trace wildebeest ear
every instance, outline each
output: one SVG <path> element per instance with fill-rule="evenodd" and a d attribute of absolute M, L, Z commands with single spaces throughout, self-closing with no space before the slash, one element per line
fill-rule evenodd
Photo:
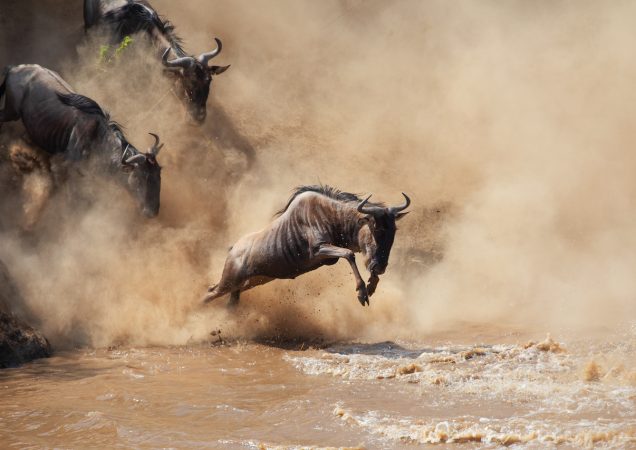
<path fill-rule="evenodd" d="M 209 72 L 214 75 L 217 75 L 222 73 L 226 71 L 230 66 L 230 65 L 226 66 L 212 66 L 208 67 Z"/>
<path fill-rule="evenodd" d="M 362 225 L 367 224 L 371 222 L 371 217 L 367 215 L 368 216 L 363 216 L 358 219 L 358 223 L 362 226 Z"/>
<path fill-rule="evenodd" d="M 396 215 L 395 220 L 397 221 L 401 219 L 408 214 L 409 214 L 410 210 L 409 212 L 405 212 L 399 213 Z"/>

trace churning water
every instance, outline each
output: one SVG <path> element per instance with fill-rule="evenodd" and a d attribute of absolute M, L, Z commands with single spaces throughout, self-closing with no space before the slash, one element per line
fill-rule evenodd
<path fill-rule="evenodd" d="M 628 448 L 636 445 L 636 369 L 632 358 L 636 349 L 636 335 L 633 329 L 615 335 L 613 340 L 596 338 L 562 342 L 549 337 L 533 341 L 518 332 L 496 332 L 468 327 L 465 336 L 455 333 L 433 336 L 425 342 L 339 343 L 320 348 L 295 348 L 240 342 L 185 347 L 129 348 L 73 351 L 0 373 L 0 431 L 5 447 L 26 448 L 48 447 L 227 448 L 301 448 L 305 447 L 410 448 L 432 444 L 462 444 L 462 448 L 494 448 L 502 445 L 535 448 Z"/>

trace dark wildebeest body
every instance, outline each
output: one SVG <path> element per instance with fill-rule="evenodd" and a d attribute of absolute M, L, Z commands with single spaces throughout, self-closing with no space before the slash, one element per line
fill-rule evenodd
<path fill-rule="evenodd" d="M 230 249 L 220 282 L 209 289 L 204 301 L 207 302 L 231 292 L 230 304 L 236 304 L 242 291 L 275 279 L 291 279 L 325 265 L 335 264 L 339 258 L 345 258 L 353 270 L 358 298 L 362 305 L 368 304 L 368 297 L 374 293 L 379 279 L 378 275 L 383 274 L 387 265 L 396 230 L 395 222 L 406 215 L 402 212 L 411 202 L 405 194 L 406 203 L 397 207 L 387 207 L 361 199 L 355 195 L 324 186 L 305 186 L 297 189 L 285 208 L 280 213 L 279 217 L 263 230 L 243 237 Z M 365 265 L 371 275 L 368 286 L 363 281 L 355 262 L 355 252 L 363 252 Z"/>
<path fill-rule="evenodd" d="M 212 76 L 223 73 L 230 66 L 208 66 L 208 61 L 220 53 L 222 48 L 221 40 L 215 38 L 217 48 L 211 52 L 203 53 L 196 58 L 187 54 L 182 47 L 180 38 L 175 34 L 173 26 L 168 21 L 163 21 L 149 3 L 143 0 L 84 0 L 84 7 L 85 28 L 88 29 L 96 25 L 105 25 L 117 43 L 128 36 L 138 33 L 146 34 L 157 49 L 157 57 L 160 57 L 167 71 L 175 75 L 179 90 L 179 94 L 186 104 L 190 115 L 196 122 L 201 123 L 205 120 L 207 112 L 206 104 L 209 94 Z M 171 52 L 177 57 L 172 60 L 167 59 Z"/>
<path fill-rule="evenodd" d="M 37 65 L 21 65 L 5 69 L 5 79 L 0 88 L 0 99 L 5 96 L 4 108 L 0 110 L 0 123 L 9 121 L 22 120 L 29 137 L 35 144 L 50 155 L 61 154 L 68 161 L 84 161 L 95 165 L 96 169 L 124 185 L 137 201 L 146 216 L 153 217 L 158 214 L 160 203 L 161 169 L 156 159 L 158 139 L 155 134 L 155 143 L 148 153 L 141 153 L 127 141 L 119 125 L 111 121 L 96 102 L 87 97 L 74 93 L 72 89 L 57 73 Z"/>

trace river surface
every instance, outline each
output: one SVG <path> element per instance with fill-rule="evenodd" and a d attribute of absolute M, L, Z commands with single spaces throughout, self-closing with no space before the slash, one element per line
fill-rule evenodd
<path fill-rule="evenodd" d="M 0 372 L 0 435 L 4 448 L 297 448 L 309 447 L 412 448 L 433 446 L 444 448 L 495 448 L 505 445 L 520 448 L 636 448 L 636 372 L 633 358 L 636 348 L 634 329 L 615 334 L 613 339 L 592 337 L 564 340 L 544 336 L 533 341 L 531 336 L 517 332 L 491 333 L 469 327 L 463 332 L 433 336 L 425 342 L 341 343 L 318 347 L 269 345 L 249 342 L 214 343 L 183 347 L 86 349 L 57 353 L 54 357 Z"/>

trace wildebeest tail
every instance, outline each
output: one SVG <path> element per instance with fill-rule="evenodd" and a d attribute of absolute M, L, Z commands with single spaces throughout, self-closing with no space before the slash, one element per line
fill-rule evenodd
<path fill-rule="evenodd" d="M 87 30 L 98 22 L 100 17 L 100 0 L 84 0 L 84 6 L 83 10 L 84 18 L 84 26 L 85 30 Z"/>

